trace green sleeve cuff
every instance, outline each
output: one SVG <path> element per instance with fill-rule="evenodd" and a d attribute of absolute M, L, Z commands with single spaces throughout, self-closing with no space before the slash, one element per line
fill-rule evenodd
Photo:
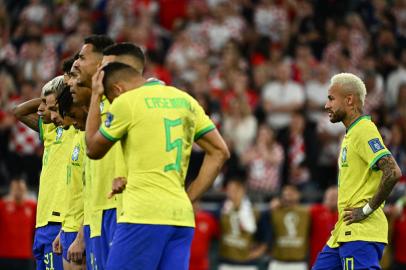
<path fill-rule="evenodd" d="M 214 124 L 211 124 L 211 125 L 201 130 L 195 135 L 194 140 L 195 141 L 199 140 L 202 137 L 207 133 L 215 129 L 216 128 Z"/>
<path fill-rule="evenodd" d="M 377 168 L 376 164 L 382 157 L 386 156 L 391 155 L 390 151 L 386 150 L 384 151 L 374 158 L 372 162 L 369 165 L 369 167 L 375 170 L 377 170 Z"/>
<path fill-rule="evenodd" d="M 100 126 L 99 131 L 102 135 L 104 137 L 108 140 L 112 142 L 116 142 L 116 141 L 120 140 L 120 138 L 116 138 L 112 136 L 106 131 L 101 127 Z"/>

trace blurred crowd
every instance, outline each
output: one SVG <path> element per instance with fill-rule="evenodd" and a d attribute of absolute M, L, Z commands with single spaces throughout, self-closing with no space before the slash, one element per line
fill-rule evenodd
<path fill-rule="evenodd" d="M 406 175 L 406 0 L 156 0 L 0 0 L 0 190 L 5 191 L 11 179 L 22 177 L 26 179 L 30 189 L 37 189 L 42 151 L 38 135 L 15 119 L 11 112 L 14 105 L 39 96 L 43 84 L 61 72 L 61 62 L 79 51 L 84 37 L 93 33 L 107 34 L 118 42 L 126 41 L 135 43 L 142 47 L 147 56 L 145 77 L 154 77 L 188 92 L 198 99 L 226 139 L 232 154 L 212 192 L 219 192 L 225 197 L 229 179 L 243 176 L 247 193 L 255 202 L 267 202 L 281 193 L 282 186 L 290 185 L 297 189 L 305 203 L 320 202 L 326 189 L 336 183 L 338 149 L 345 130 L 343 124 L 331 124 L 324 110 L 330 76 L 340 72 L 349 72 L 359 75 L 365 82 L 367 90 L 365 114 L 369 114 L 378 126 L 386 144 L 399 164 L 402 174 Z M 188 179 L 193 179 L 202 161 L 202 152 L 197 147 L 193 150 Z M 390 202 L 395 202 L 404 194 L 406 185 L 404 177 L 396 188 Z"/>

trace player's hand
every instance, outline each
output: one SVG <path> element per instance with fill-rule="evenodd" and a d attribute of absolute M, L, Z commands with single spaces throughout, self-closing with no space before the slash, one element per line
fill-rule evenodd
<path fill-rule="evenodd" d="M 84 254 L 85 248 L 84 242 L 77 237 L 72 243 L 68 250 L 67 255 L 68 260 L 78 264 L 81 264 L 84 258 Z"/>
<path fill-rule="evenodd" d="M 344 213 L 343 220 L 348 225 L 353 224 L 351 223 L 359 222 L 363 220 L 369 216 L 367 215 L 365 215 L 363 211 L 363 207 L 355 208 L 351 208 L 349 207 L 344 209 Z"/>
<path fill-rule="evenodd" d="M 52 244 L 52 249 L 54 253 L 58 254 L 62 254 L 62 246 L 60 240 L 60 233 L 59 233 L 54 240 Z"/>
<path fill-rule="evenodd" d="M 111 198 L 116 194 L 120 194 L 121 193 L 125 190 L 127 182 L 127 179 L 124 177 L 118 177 L 114 179 L 112 185 L 112 189 L 110 193 L 108 195 L 109 200 Z"/>
<path fill-rule="evenodd" d="M 96 95 L 102 96 L 104 93 L 103 81 L 104 75 L 104 71 L 103 71 L 99 68 L 96 72 L 92 77 L 92 93 Z"/>

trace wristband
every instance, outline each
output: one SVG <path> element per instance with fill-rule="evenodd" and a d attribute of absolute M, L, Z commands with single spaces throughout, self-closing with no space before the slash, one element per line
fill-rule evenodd
<path fill-rule="evenodd" d="M 368 202 L 362 209 L 362 211 L 366 216 L 372 213 L 373 211 L 373 210 L 370 206 Z"/>

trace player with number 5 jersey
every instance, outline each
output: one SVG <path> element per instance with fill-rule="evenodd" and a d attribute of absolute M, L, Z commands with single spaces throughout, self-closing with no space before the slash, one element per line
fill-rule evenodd
<path fill-rule="evenodd" d="M 194 215 L 191 202 L 197 199 L 211 185 L 229 154 L 227 147 L 212 122 L 197 101 L 185 92 L 153 81 L 148 83 L 134 68 L 121 63 L 115 62 L 107 65 L 94 76 L 93 92 L 86 130 L 87 155 L 91 158 L 101 158 L 116 141 L 121 141 L 128 173 L 127 183 L 123 195 L 123 210 L 119 218 L 107 264 L 107 269 L 188 269 L 191 242 L 193 237 Z M 186 192 L 185 187 L 185 177 L 190 157 L 192 145 L 195 141 L 207 152 L 203 164 L 198 176 Z M 99 128 L 98 119 L 101 119 L 96 106 L 103 93 L 113 102 L 108 117 Z"/>

